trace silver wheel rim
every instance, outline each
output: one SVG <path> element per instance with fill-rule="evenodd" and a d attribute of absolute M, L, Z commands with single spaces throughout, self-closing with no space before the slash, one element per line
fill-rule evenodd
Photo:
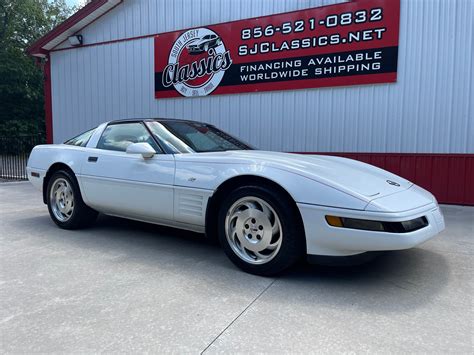
<path fill-rule="evenodd" d="M 226 238 L 231 248 L 236 255 L 247 263 L 254 264 L 265 264 L 272 260 L 278 253 L 282 244 L 283 234 L 279 217 L 272 207 L 266 202 L 260 198 L 249 196 L 237 200 L 229 209 L 226 216 L 225 225 Z"/>
<path fill-rule="evenodd" d="M 57 178 L 54 182 L 50 191 L 50 204 L 54 215 L 59 221 L 64 222 L 68 221 L 71 217 L 74 210 L 74 195 L 69 182 L 63 178 Z"/>

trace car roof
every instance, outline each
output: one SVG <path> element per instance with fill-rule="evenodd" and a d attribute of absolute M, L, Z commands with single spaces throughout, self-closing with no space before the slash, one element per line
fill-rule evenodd
<path fill-rule="evenodd" d="M 169 118 L 134 118 L 132 119 L 125 119 L 113 120 L 106 123 L 109 124 L 129 123 L 138 122 L 149 122 L 154 121 L 167 123 L 165 122 L 180 122 L 195 123 L 207 125 L 212 126 L 211 124 L 204 122 L 192 120 L 185 119 Z"/>

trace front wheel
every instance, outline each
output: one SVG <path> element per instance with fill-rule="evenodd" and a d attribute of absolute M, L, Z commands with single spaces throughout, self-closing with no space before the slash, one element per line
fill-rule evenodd
<path fill-rule="evenodd" d="M 76 229 L 88 226 L 96 220 L 98 213 L 89 207 L 83 202 L 77 181 L 71 173 L 67 171 L 57 171 L 49 180 L 47 188 L 47 202 L 49 214 L 54 222 L 60 227 L 66 229 Z"/>
<path fill-rule="evenodd" d="M 298 212 L 289 198 L 266 188 L 253 186 L 239 188 L 230 193 L 222 205 L 219 214 L 219 238 L 225 252 L 232 262 L 245 271 L 250 273 L 267 276 L 279 273 L 293 264 L 304 254 L 304 233 Z"/>

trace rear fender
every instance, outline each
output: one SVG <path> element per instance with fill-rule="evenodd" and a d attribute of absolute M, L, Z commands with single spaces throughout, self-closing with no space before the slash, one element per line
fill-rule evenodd
<path fill-rule="evenodd" d="M 48 178 L 57 170 L 59 170 L 61 166 L 65 166 L 76 176 L 79 174 L 82 162 L 84 161 L 85 153 L 81 147 L 70 146 L 61 144 L 62 145 L 40 145 L 35 147 L 32 151 L 28 160 L 27 167 L 28 179 L 34 186 L 43 192 L 43 200 L 46 204 L 45 190 L 48 182 Z M 80 182 L 78 179 L 82 197 L 84 198 Z"/>

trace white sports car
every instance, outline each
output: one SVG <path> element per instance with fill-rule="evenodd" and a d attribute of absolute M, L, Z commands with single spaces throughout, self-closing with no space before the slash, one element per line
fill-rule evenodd
<path fill-rule="evenodd" d="M 287 268 L 303 256 L 352 256 L 368 252 L 411 248 L 431 238 L 444 229 L 444 220 L 436 200 L 429 192 L 400 177 L 365 163 L 339 157 L 293 154 L 253 150 L 250 146 L 210 125 L 191 121 L 162 119 L 137 119 L 107 122 L 61 144 L 35 146 L 29 158 L 27 170 L 30 182 L 42 191 L 52 219 L 61 228 L 72 229 L 86 226 L 94 222 L 98 213 L 160 224 L 205 233 L 212 238 L 218 238 L 228 257 L 238 266 L 248 272 L 261 275 L 275 274 Z"/>
<path fill-rule="evenodd" d="M 213 34 L 208 34 L 210 35 L 206 35 L 199 39 L 194 40 L 187 44 L 186 48 L 190 54 L 199 54 L 209 50 L 209 49 L 217 47 L 223 41 L 217 35 Z"/>

